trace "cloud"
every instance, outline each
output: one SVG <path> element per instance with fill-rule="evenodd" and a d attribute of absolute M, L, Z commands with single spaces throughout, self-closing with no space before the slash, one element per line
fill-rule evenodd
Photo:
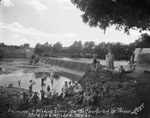
<path fill-rule="evenodd" d="M 78 38 L 78 36 L 76 34 L 72 33 L 65 33 L 67 34 L 63 34 L 62 37 L 63 38 Z"/>
<path fill-rule="evenodd" d="M 20 40 L 21 36 L 19 35 L 22 35 L 31 39 L 31 37 L 33 41 L 34 40 L 36 39 L 35 43 L 40 42 L 45 42 L 43 41 L 47 42 L 48 40 L 52 42 L 52 43 L 56 43 L 54 42 L 58 41 L 64 42 L 64 45 L 66 40 L 68 43 L 68 40 L 72 41 L 72 42 L 76 40 L 79 40 L 79 37 L 74 33 L 72 33 L 68 32 L 70 33 L 59 34 L 55 34 L 45 33 L 39 30 L 35 29 L 31 27 L 30 28 L 26 28 L 18 23 L 16 21 L 15 23 L 9 24 L 0 23 L 0 28 L 6 29 L 15 33 L 16 33 L 13 37 L 17 39 L 18 37 Z M 23 43 L 25 41 L 24 39 Z M 66 44 L 69 45 L 69 44 L 70 43 Z"/>
<path fill-rule="evenodd" d="M 40 32 L 40 31 L 33 28 L 26 28 L 16 22 L 15 23 L 9 24 L 0 23 L 0 27 L 6 29 L 10 30 L 17 33 L 30 34 L 35 34 Z"/>
<path fill-rule="evenodd" d="M 9 7 L 15 5 L 10 1 L 12 0 L 1 0 L 1 5 L 5 7 Z"/>
<path fill-rule="evenodd" d="M 69 10 L 73 8 L 69 6 L 64 6 L 62 3 L 59 8 L 58 6 L 59 9 L 62 9 Z"/>
<path fill-rule="evenodd" d="M 20 38 L 21 36 L 17 34 L 16 34 L 12 37 L 16 38 Z"/>
<path fill-rule="evenodd" d="M 70 0 L 57 0 L 57 1 L 65 3 L 70 3 Z"/>
<path fill-rule="evenodd" d="M 68 10 L 72 9 L 71 3 L 70 0 L 57 0 L 60 4 L 61 5 L 57 8 L 62 9 Z"/>
<path fill-rule="evenodd" d="M 37 12 L 41 15 L 42 15 L 44 11 L 49 11 L 48 7 L 47 7 L 38 1 L 36 0 L 31 0 L 25 3 L 29 5 L 32 7 L 36 10 L 37 10 Z"/>

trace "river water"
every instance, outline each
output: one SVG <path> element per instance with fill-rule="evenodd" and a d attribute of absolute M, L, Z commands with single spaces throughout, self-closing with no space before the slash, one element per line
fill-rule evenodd
<path fill-rule="evenodd" d="M 16 71 L 7 75 L 3 74 L 4 75 L 0 75 L 0 86 L 8 86 L 9 84 L 13 84 L 14 87 L 19 87 L 18 82 L 20 79 L 21 81 L 21 88 L 23 88 L 28 89 L 29 87 L 29 82 L 31 79 L 37 83 L 33 85 L 33 91 L 37 91 L 39 94 L 41 89 L 42 89 L 41 84 L 41 78 L 44 76 L 38 76 L 37 77 L 38 73 L 28 72 L 24 72 L 24 69 L 20 69 L 22 70 Z M 71 80 L 65 77 L 60 76 L 59 78 L 56 78 L 52 76 L 47 76 L 47 78 L 45 82 L 46 84 L 44 88 L 46 91 L 47 86 L 50 86 L 50 88 L 53 94 L 55 92 L 60 94 L 61 92 L 62 86 L 64 85 L 65 81 L 71 81 Z M 76 59 L 68 58 L 58 58 L 61 60 L 65 60 L 78 62 L 91 63 L 92 61 L 92 59 L 80 58 L 74 58 Z M 116 67 L 120 66 L 121 65 L 126 65 L 128 64 L 127 61 L 115 61 L 115 63 L 114 63 Z M 100 61 L 102 65 L 106 65 L 105 62 L 106 64 L 105 60 L 100 60 Z M 55 72 L 49 72 L 49 75 L 51 75 Z"/>
<path fill-rule="evenodd" d="M 21 81 L 21 88 L 28 89 L 29 87 L 29 81 L 32 79 L 36 84 L 33 85 L 33 89 L 34 93 L 35 91 L 39 93 L 40 93 L 40 90 L 42 90 L 41 84 L 41 80 L 43 76 L 44 75 L 41 75 L 37 77 L 37 74 L 35 73 L 24 73 L 23 70 L 19 70 L 21 71 L 16 71 L 10 74 L 6 75 L 4 74 L 0 76 L 0 86 L 8 87 L 9 84 L 13 84 L 14 87 L 19 87 L 18 82 L 20 79 Z M 47 78 L 45 82 L 43 83 L 45 83 L 44 90 L 46 90 L 47 86 L 50 86 L 50 88 L 53 94 L 55 91 L 55 93 L 59 93 L 60 95 L 61 91 L 61 90 L 66 80 L 67 81 L 71 81 L 70 79 L 60 76 L 56 78 L 52 76 L 47 76 Z M 50 72 L 50 75 L 54 74 L 52 73 L 54 72 Z"/>

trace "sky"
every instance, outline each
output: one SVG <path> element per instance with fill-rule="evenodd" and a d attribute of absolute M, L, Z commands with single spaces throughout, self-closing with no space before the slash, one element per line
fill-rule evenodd
<path fill-rule="evenodd" d="M 128 44 L 134 42 L 140 35 L 141 34 L 137 31 L 131 31 L 129 36 L 122 31 L 118 31 L 113 27 L 108 28 L 104 34 L 104 31 L 97 27 L 98 28 L 92 28 L 88 26 L 88 24 L 83 23 L 81 16 L 83 13 L 73 5 L 70 1 L 71 0 L 3 0 L 1 1 L 0 10 L 0 42 L 2 42 L 6 44 L 7 45 L 21 45 L 25 43 L 29 43 L 31 47 L 33 47 L 38 43 L 44 44 L 44 43 L 48 42 L 49 44 L 53 44 L 60 41 L 61 42 L 63 46 L 68 46 L 72 45 L 74 41 L 79 41 L 80 39 L 83 43 L 87 41 L 93 41 L 97 44 L 103 42 L 120 42 L 126 44 Z"/>

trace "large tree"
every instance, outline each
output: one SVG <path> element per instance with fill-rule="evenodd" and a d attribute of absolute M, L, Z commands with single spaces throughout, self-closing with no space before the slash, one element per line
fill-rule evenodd
<path fill-rule="evenodd" d="M 53 53 L 60 53 L 62 49 L 62 44 L 60 42 L 56 42 L 53 46 Z"/>
<path fill-rule="evenodd" d="M 135 48 L 150 48 L 150 34 L 149 36 L 146 32 L 145 34 L 143 34 L 138 38 L 140 39 L 138 39 L 134 42 Z"/>
<path fill-rule="evenodd" d="M 86 41 L 83 46 L 83 52 L 86 53 L 93 53 L 95 46 L 95 42 L 92 41 L 88 42 L 90 41 Z"/>
<path fill-rule="evenodd" d="M 117 30 L 123 30 L 127 33 L 129 33 L 129 30 L 132 29 L 139 29 L 139 31 L 148 30 L 149 32 L 150 28 L 150 0 L 71 0 L 71 2 L 79 8 L 83 12 L 82 19 L 83 17 L 83 22 L 87 23 L 91 26 L 97 27 L 95 26 L 97 26 L 104 30 L 105 31 L 107 27 L 114 25 L 115 25 Z"/>
<path fill-rule="evenodd" d="M 69 50 L 71 54 L 72 53 L 73 55 L 73 53 L 80 54 L 82 51 L 82 42 L 80 41 L 74 41 L 74 42 L 69 48 L 71 49 Z"/>

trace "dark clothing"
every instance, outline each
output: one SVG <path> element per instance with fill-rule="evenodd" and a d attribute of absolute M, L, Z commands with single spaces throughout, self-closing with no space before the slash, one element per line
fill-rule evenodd
<path fill-rule="evenodd" d="M 31 98 L 32 94 L 32 86 L 33 85 L 29 86 L 29 95 Z"/>
<path fill-rule="evenodd" d="M 94 58 L 92 62 L 94 64 L 96 64 L 98 62 L 97 58 Z"/>
<path fill-rule="evenodd" d="M 44 78 L 42 78 L 41 81 L 41 86 L 44 86 Z"/>
<path fill-rule="evenodd" d="M 42 87 L 45 86 L 44 80 L 45 82 L 46 80 L 46 78 L 44 76 L 41 80 L 41 85 Z"/>
<path fill-rule="evenodd" d="M 131 63 L 134 64 L 134 60 L 135 54 L 133 54 L 131 58 Z"/>
<path fill-rule="evenodd" d="M 38 103 L 39 97 L 36 95 L 34 95 L 32 99 L 32 103 L 35 105 Z"/>

